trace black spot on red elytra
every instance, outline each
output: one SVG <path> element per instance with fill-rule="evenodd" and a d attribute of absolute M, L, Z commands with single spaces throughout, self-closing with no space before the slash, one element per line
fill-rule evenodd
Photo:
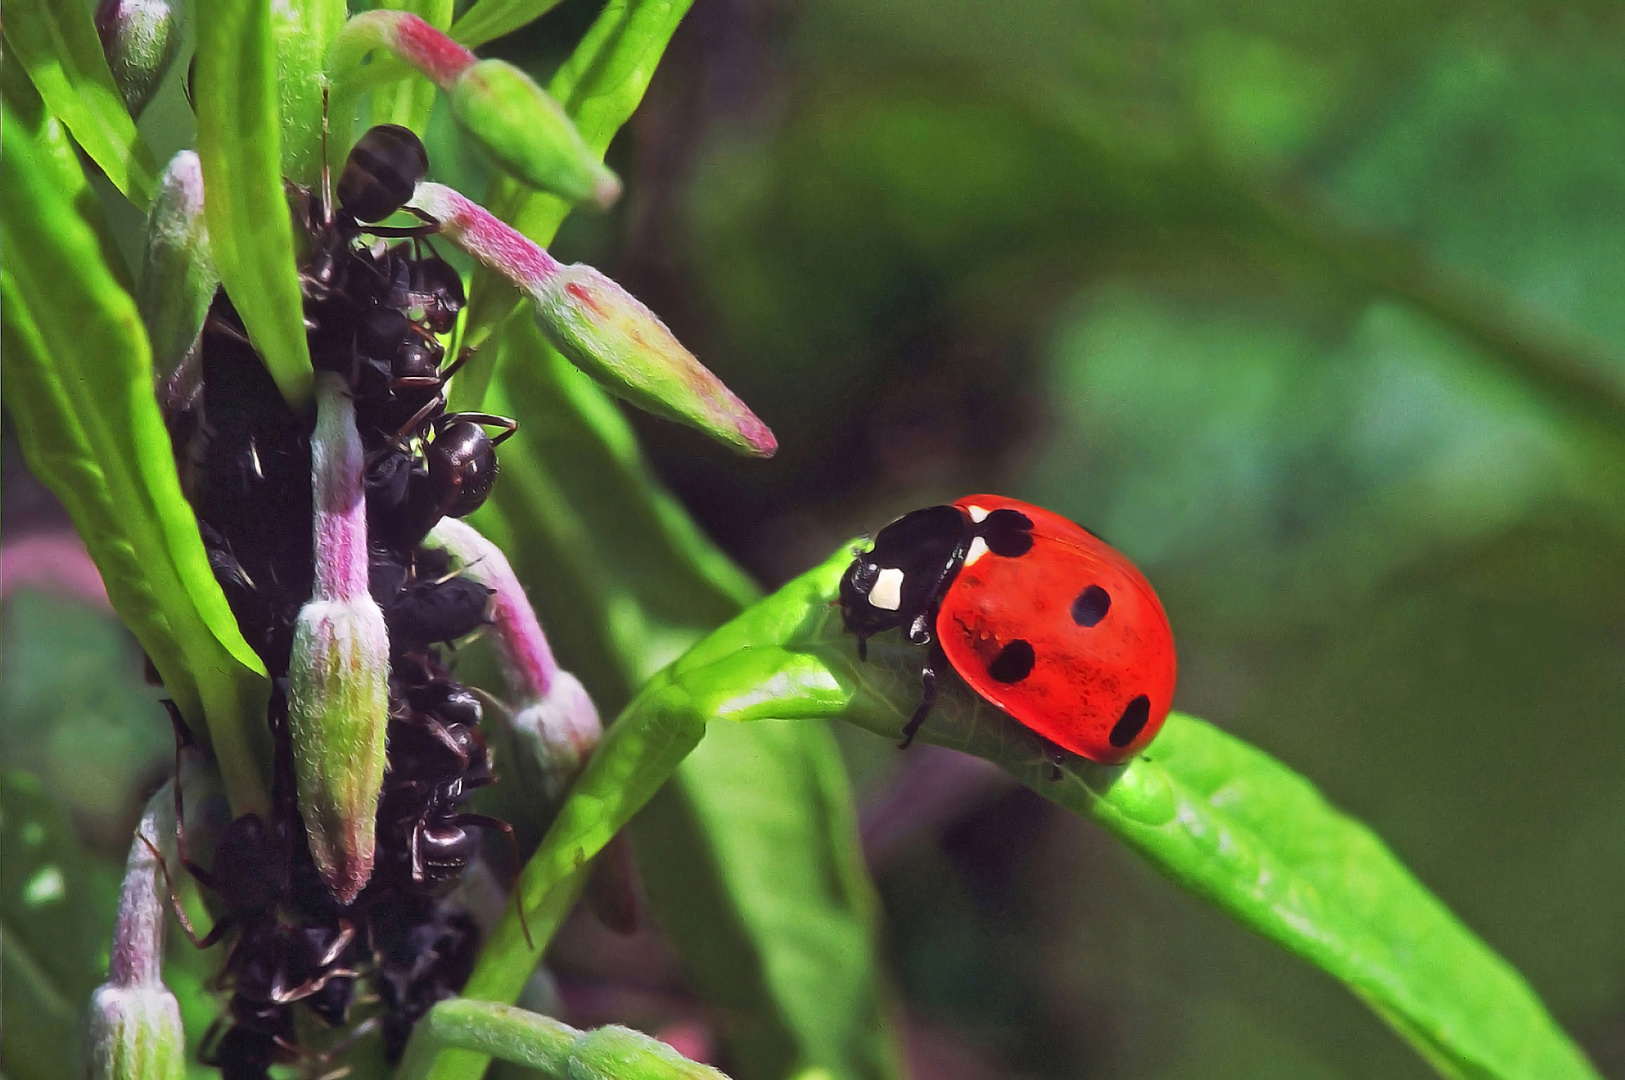
<path fill-rule="evenodd" d="M 1120 747 L 1129 745 L 1142 731 L 1148 722 L 1150 703 L 1148 697 L 1142 694 L 1134 698 L 1127 706 L 1109 734 L 1109 741 L 1113 746 Z"/>
<path fill-rule="evenodd" d="M 990 677 L 996 681 L 1004 683 L 1014 683 L 1025 679 L 1033 669 L 1035 658 L 1034 650 L 1030 643 L 1021 639 L 1016 639 L 1005 646 L 988 666 L 987 670 Z"/>
<path fill-rule="evenodd" d="M 1096 626 L 1106 616 L 1111 604 L 1111 597 L 1102 586 L 1092 584 L 1086 588 L 1076 597 L 1071 606 L 1071 616 L 1077 625 L 1088 628 Z"/>
<path fill-rule="evenodd" d="M 1019 557 L 1031 550 L 1033 543 L 1031 532 L 1034 523 L 1026 515 L 1011 509 L 1003 508 L 991 512 L 980 525 L 979 532 L 991 553 L 1004 557 Z"/>

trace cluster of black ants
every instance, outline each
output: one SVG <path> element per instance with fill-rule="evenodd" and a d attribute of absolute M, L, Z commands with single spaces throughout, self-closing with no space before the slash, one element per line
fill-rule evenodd
<path fill-rule="evenodd" d="M 465 298 L 460 278 L 427 244 L 435 224 L 397 228 L 366 226 L 401 210 L 429 165 L 422 144 L 408 129 L 387 125 L 369 130 L 352 151 L 337 185 L 337 200 L 293 188 L 296 222 L 310 239 L 301 266 L 305 321 L 313 366 L 346 380 L 365 451 L 371 593 L 384 612 L 390 639 L 388 766 L 379 804 L 374 875 L 352 905 L 339 905 L 314 865 L 296 802 L 286 691 L 295 619 L 314 589 L 311 420 L 288 407 L 252 346 L 231 300 L 218 289 L 202 331 L 194 390 L 164 404 L 185 488 L 199 520 L 211 566 L 249 643 L 265 662 L 274 685 L 268 715 L 275 751 L 271 812 L 238 816 L 220 831 L 208 870 L 192 860 L 178 825 L 181 863 L 218 901 L 218 921 L 198 945 L 212 945 L 234 930 L 216 984 L 230 999 L 201 1054 L 227 1080 L 264 1080 L 273 1066 L 315 1056 L 300 1046 L 296 1006 L 331 1028 L 349 1024 L 351 1007 L 370 986 L 387 1059 L 397 1061 L 414 1024 L 435 1002 L 460 991 L 472 969 L 480 933 L 468 910 L 444 898 L 481 850 L 482 828 L 513 832 L 505 822 L 463 811 L 474 790 L 493 781 L 479 700 L 450 675 L 436 646 L 466 637 L 485 623 L 489 590 L 451 572 L 445 554 L 421 543 L 442 516 L 465 516 L 483 503 L 496 476 L 495 447 L 515 426 L 500 417 L 447 411 L 444 385 L 466 356 L 447 366 L 438 336 L 452 330 Z M 176 819 L 184 821 L 179 761 L 192 739 L 171 705 L 177 731 Z"/>

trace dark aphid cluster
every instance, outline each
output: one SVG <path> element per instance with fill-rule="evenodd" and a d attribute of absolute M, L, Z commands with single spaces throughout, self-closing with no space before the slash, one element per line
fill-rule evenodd
<path fill-rule="evenodd" d="M 285 405 L 224 291 L 217 292 L 201 337 L 199 391 L 168 418 L 212 566 L 249 643 L 265 661 L 275 688 L 268 721 L 277 747 L 272 819 L 243 814 L 222 831 L 206 871 L 182 845 L 184 866 L 218 899 L 221 915 L 205 942 L 232 935 L 219 981 L 230 1002 L 204 1053 L 230 1079 L 264 1078 L 272 1064 L 308 1056 L 295 1037 L 297 1006 L 331 1027 L 346 1024 L 357 996 L 376 997 L 387 1056 L 397 1058 L 414 1023 L 435 1002 L 460 990 L 472 969 L 478 931 L 467 911 L 442 899 L 479 852 L 482 828 L 511 831 L 504 822 L 463 811 L 474 789 L 493 781 L 478 700 L 450 676 L 437 649 L 479 629 L 486 619 L 489 590 L 449 571 L 445 555 L 420 544 L 443 515 L 464 516 L 483 504 L 497 473 L 495 446 L 514 428 L 511 420 L 446 411 L 445 382 L 454 371 L 437 336 L 451 330 L 465 299 L 460 278 L 428 245 L 433 223 L 401 229 L 367 225 L 399 211 L 428 167 L 423 145 L 405 127 L 371 129 L 354 148 L 338 183 L 336 207 L 322 194 L 298 192 L 298 218 L 310 243 L 300 266 L 308 340 L 314 366 L 346 380 L 365 450 L 371 593 L 385 614 L 391 642 L 387 772 L 379 806 L 375 873 L 353 905 L 339 905 L 314 867 L 297 805 L 284 697 L 296 617 L 313 590 L 311 437 L 314 421 Z"/>

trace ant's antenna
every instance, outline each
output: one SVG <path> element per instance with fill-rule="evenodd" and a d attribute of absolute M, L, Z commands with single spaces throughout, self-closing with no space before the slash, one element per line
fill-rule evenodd
<path fill-rule="evenodd" d="M 331 226 L 334 220 L 333 216 L 329 156 L 329 90 L 324 81 L 322 89 L 321 160 L 321 203 L 322 217 L 324 225 Z"/>

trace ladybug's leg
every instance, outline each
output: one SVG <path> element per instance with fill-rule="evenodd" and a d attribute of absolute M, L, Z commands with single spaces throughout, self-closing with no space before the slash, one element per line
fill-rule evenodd
<path fill-rule="evenodd" d="M 922 695 L 921 701 L 902 731 L 902 740 L 899 744 L 899 749 L 907 749 L 934 706 L 936 697 L 936 690 L 939 673 L 947 663 L 945 655 L 939 645 L 933 645 L 926 663 L 921 669 Z"/>

